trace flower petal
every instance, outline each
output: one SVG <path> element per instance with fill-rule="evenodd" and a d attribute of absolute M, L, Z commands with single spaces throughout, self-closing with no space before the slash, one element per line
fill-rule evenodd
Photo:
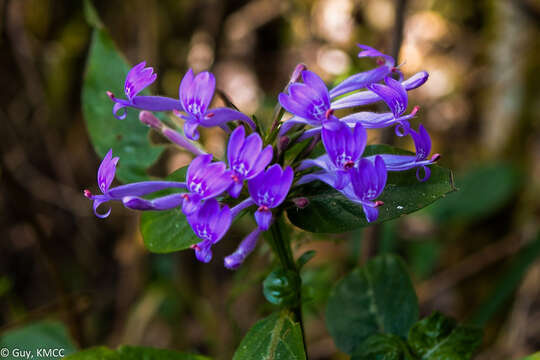
<path fill-rule="evenodd" d="M 244 143 L 245 135 L 245 131 L 243 126 L 239 126 L 230 134 L 227 150 L 227 158 L 230 167 L 239 157 L 239 152 L 242 147 Z"/>
<path fill-rule="evenodd" d="M 363 204 L 362 207 L 366 217 L 367 222 L 370 223 L 376 220 L 377 220 L 379 212 L 378 208 Z"/>
<path fill-rule="evenodd" d="M 258 228 L 263 231 L 264 231 L 268 230 L 271 224 L 272 220 L 272 212 L 269 210 L 257 210 L 254 215 L 257 225 L 258 223 Z"/>

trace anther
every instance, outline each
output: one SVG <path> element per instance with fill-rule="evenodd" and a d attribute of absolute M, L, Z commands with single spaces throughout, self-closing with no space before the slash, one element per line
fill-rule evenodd
<path fill-rule="evenodd" d="M 92 194 L 90 190 L 86 189 L 82 192 L 84 192 L 84 196 L 88 198 L 91 198 L 92 196 Z"/>
<path fill-rule="evenodd" d="M 431 161 L 436 162 L 434 161 L 438 161 L 441 157 L 442 156 L 438 153 L 434 154 L 431 158 Z"/>
<path fill-rule="evenodd" d="M 379 207 L 385 204 L 383 203 L 385 202 L 378 200 L 376 201 L 375 202 L 374 207 Z"/>
<path fill-rule="evenodd" d="M 346 161 L 344 165 L 343 164 L 344 169 L 348 170 L 354 167 L 355 163 L 353 162 L 355 161 L 350 160 Z"/>
<path fill-rule="evenodd" d="M 328 119 L 329 119 L 330 116 L 333 115 L 334 111 L 333 109 L 328 109 L 325 113 L 325 118 Z"/>

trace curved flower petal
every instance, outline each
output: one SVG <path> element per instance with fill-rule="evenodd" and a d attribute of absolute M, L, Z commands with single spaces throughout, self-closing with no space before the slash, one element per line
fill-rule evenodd
<path fill-rule="evenodd" d="M 406 110 L 408 102 L 408 98 L 406 90 L 400 82 L 391 78 L 390 76 L 385 78 L 386 85 L 378 84 L 371 84 L 366 87 L 375 93 L 382 98 L 384 102 L 388 105 L 395 117 L 399 117 Z"/>
<path fill-rule="evenodd" d="M 115 177 L 116 169 L 117 164 L 119 160 L 119 157 L 112 157 L 112 149 L 110 149 L 105 156 L 102 161 L 98 169 L 97 178 L 98 185 L 103 194 L 109 189 L 111 184 Z"/>
<path fill-rule="evenodd" d="M 155 81 L 157 77 L 157 74 L 153 73 L 153 68 L 149 67 L 145 67 L 147 62 L 143 61 L 132 68 L 127 74 L 124 86 L 124 90 L 127 97 L 131 100 L 140 92 Z"/>
<path fill-rule="evenodd" d="M 220 126 L 229 122 L 238 120 L 246 124 L 252 129 L 256 128 L 255 124 L 251 118 L 239 111 L 224 107 L 214 108 L 209 110 L 201 120 L 200 125 L 206 127 Z"/>
<path fill-rule="evenodd" d="M 271 224 L 272 220 L 272 213 L 271 211 L 267 209 L 268 210 L 257 210 L 254 215 L 257 225 L 258 223 L 258 228 L 263 231 L 264 231 L 268 230 Z"/>
<path fill-rule="evenodd" d="M 376 220 L 377 220 L 379 212 L 378 208 L 364 204 L 363 203 L 362 207 L 366 217 L 366 220 L 370 223 Z"/>
<path fill-rule="evenodd" d="M 189 91 L 193 82 L 194 77 L 193 70 L 190 68 L 186 73 L 183 78 L 179 87 L 179 98 L 181 102 L 183 110 L 187 112 L 188 104 L 188 102 L 190 98 L 190 93 Z"/>
<path fill-rule="evenodd" d="M 244 143 L 245 135 L 245 130 L 243 126 L 239 126 L 230 134 L 227 150 L 227 157 L 229 165 L 233 164 L 234 161 L 239 157 L 241 149 Z"/>

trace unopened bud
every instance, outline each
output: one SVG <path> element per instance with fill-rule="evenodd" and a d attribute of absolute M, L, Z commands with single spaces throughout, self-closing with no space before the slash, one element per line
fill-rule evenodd
<path fill-rule="evenodd" d="M 287 149 L 289 145 L 290 141 L 290 139 L 288 136 L 284 136 L 279 139 L 278 149 L 281 151 L 283 151 Z"/>
<path fill-rule="evenodd" d="M 144 124 L 154 129 L 159 130 L 161 129 L 163 125 L 159 119 L 152 113 L 148 111 L 141 111 L 139 114 L 139 120 Z"/>
<path fill-rule="evenodd" d="M 307 66 L 305 64 L 301 63 L 297 64 L 292 74 L 291 75 L 289 82 L 289 84 L 291 84 L 297 81 L 300 77 L 302 72 L 307 69 Z"/>
<path fill-rule="evenodd" d="M 309 199 L 305 197 L 299 197 L 292 199 L 292 200 L 296 207 L 302 209 L 308 206 L 309 204 Z"/>

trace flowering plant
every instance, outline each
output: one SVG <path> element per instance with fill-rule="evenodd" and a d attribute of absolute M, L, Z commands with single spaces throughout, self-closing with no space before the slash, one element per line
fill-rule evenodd
<path fill-rule="evenodd" d="M 320 76 L 303 64 L 296 66 L 286 86 L 278 96 L 272 119 L 257 119 L 232 106 L 221 107 L 212 105 L 217 93 L 215 76 L 208 70 L 195 74 L 190 68 L 179 82 L 178 98 L 149 95 L 146 88 L 158 79 L 156 73 L 144 61 L 129 69 L 118 54 L 104 30 L 98 27 L 95 31 L 83 92 L 84 113 L 94 145 L 103 158 L 97 172 L 97 186 L 101 194 L 86 189 L 83 194 L 92 202 L 95 215 L 104 219 L 111 214 L 110 203 L 116 202 L 131 210 L 142 211 L 141 230 L 146 247 L 152 252 L 163 253 L 191 249 L 199 262 L 219 261 L 230 271 L 249 265 L 249 259 L 264 236 L 274 254 L 275 266 L 263 282 L 264 297 L 281 309 L 258 323 L 246 334 L 233 359 L 277 358 L 307 359 L 302 312 L 304 302 L 302 268 L 314 255 L 313 250 L 296 257 L 288 232 L 339 233 L 382 222 L 410 213 L 426 206 L 454 190 L 450 171 L 436 165 L 441 155 L 431 154 L 432 142 L 427 130 L 415 120 L 420 111 L 416 105 L 409 111 L 409 92 L 423 85 L 429 74 L 423 71 L 406 78 L 393 58 L 366 45 L 359 45 L 358 58 L 375 58 L 378 64 L 373 69 L 355 74 L 329 88 Z M 469 358 L 480 339 L 477 330 L 456 324 L 439 313 L 418 322 L 418 301 L 402 261 L 394 255 L 384 255 L 373 259 L 334 286 L 329 295 L 326 318 L 328 329 L 339 349 L 360 360 L 395 354 L 400 358 L 424 359 L 423 354 L 438 350 L 438 341 L 458 342 L 454 346 L 441 351 L 453 358 Z M 170 145 L 192 155 L 189 165 L 174 172 L 166 179 L 149 179 L 145 171 L 158 157 L 163 149 L 146 143 L 148 127 L 163 136 Z M 203 128 L 219 127 L 227 138 L 224 158 L 209 153 L 200 140 L 205 138 Z M 416 153 L 372 143 L 378 132 L 387 127 L 398 137 L 412 140 Z M 228 235 L 236 220 L 246 214 L 251 224 L 243 239 Z M 236 250 L 220 259 L 212 252 L 225 241 L 236 241 Z M 113 77 L 103 71 L 103 60 L 117 67 Z M 425 339 L 437 332 L 437 341 L 430 342 Z M 381 111 L 372 111 L 371 104 L 380 104 Z M 125 184 L 112 187 L 115 177 Z M 114 136 L 105 136 L 104 128 Z"/>

